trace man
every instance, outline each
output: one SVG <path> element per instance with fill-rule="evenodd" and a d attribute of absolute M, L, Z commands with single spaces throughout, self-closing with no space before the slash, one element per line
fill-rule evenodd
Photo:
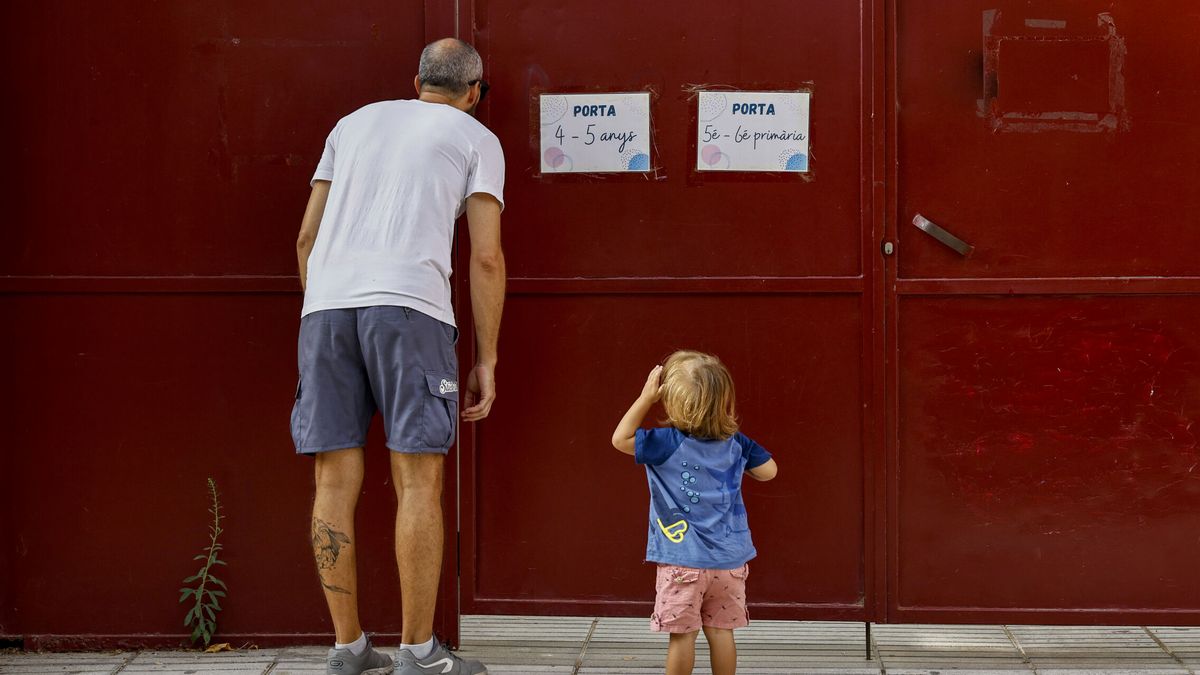
<path fill-rule="evenodd" d="M 382 415 L 397 496 L 395 543 L 402 598 L 402 642 L 394 666 L 399 674 L 478 675 L 487 671 L 480 663 L 463 661 L 438 643 L 431 632 L 443 552 L 442 489 L 444 455 L 454 442 L 458 413 L 457 338 L 449 281 L 454 222 L 465 210 L 470 234 L 470 294 L 476 335 L 476 361 L 468 377 L 461 420 L 471 422 L 487 418 L 495 397 L 494 372 L 505 285 L 505 268 L 500 239 L 504 162 L 499 140 L 472 116 L 486 89 L 480 56 L 469 44 L 449 38 L 429 44 L 422 53 L 415 83 L 418 99 L 377 102 L 342 118 L 330 134 L 314 177 L 297 244 L 300 280 L 305 292 L 298 347 L 300 377 L 291 424 L 297 452 L 315 457 L 315 498 L 312 517 L 312 550 L 336 632 L 336 645 L 329 653 L 326 672 L 347 675 L 392 673 L 393 660 L 373 648 L 359 625 L 354 514 L 364 475 L 363 447 L 369 423 L 377 409 Z"/>

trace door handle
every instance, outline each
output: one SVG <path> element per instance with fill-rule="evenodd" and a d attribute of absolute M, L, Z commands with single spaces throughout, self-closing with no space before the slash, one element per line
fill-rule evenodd
<path fill-rule="evenodd" d="M 918 213 L 912 221 L 915 226 L 941 243 L 965 257 L 971 257 L 975 250 L 975 247 L 958 238 Z"/>

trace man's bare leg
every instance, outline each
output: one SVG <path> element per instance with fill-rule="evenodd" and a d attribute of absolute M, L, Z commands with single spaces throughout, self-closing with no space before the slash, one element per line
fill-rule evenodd
<path fill-rule="evenodd" d="M 333 622 L 337 643 L 349 643 L 358 639 L 362 633 L 358 612 L 357 597 L 356 554 L 357 543 L 354 532 L 354 517 L 364 475 L 363 448 L 351 448 L 316 454 L 315 459 L 315 495 L 311 527 L 313 552 L 318 572 Z"/>
<path fill-rule="evenodd" d="M 699 631 L 694 631 L 689 633 L 671 633 L 670 637 L 666 667 L 666 675 L 692 675 L 695 657 L 695 643 Z"/>
<path fill-rule="evenodd" d="M 413 454 L 392 452 L 391 459 L 392 473 L 398 499 L 395 535 L 396 555 L 402 594 L 402 643 L 416 645 L 427 642 L 433 635 L 433 625 L 443 554 L 443 519 L 441 502 L 445 455 L 431 453 Z"/>
<path fill-rule="evenodd" d="M 710 627 L 704 627 L 704 632 L 709 645 L 711 666 L 713 675 L 734 675 L 736 670 L 737 654 L 733 630 Z"/>

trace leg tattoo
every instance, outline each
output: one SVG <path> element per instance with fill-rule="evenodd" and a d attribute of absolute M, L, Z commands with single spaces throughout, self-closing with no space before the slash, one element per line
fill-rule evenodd
<path fill-rule="evenodd" d="M 350 591 L 344 589 L 326 582 L 324 577 L 327 570 L 331 570 L 335 567 L 343 546 L 351 546 L 349 537 L 322 520 L 314 517 L 312 525 L 312 545 L 319 576 L 323 587 L 332 592 L 350 595 Z"/>

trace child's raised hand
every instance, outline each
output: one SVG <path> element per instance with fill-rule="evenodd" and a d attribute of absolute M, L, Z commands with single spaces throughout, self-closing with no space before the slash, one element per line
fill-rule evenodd
<path fill-rule="evenodd" d="M 651 370 L 641 393 L 641 398 L 652 403 L 657 402 L 661 397 L 661 378 L 663 367 L 660 364 Z"/>

